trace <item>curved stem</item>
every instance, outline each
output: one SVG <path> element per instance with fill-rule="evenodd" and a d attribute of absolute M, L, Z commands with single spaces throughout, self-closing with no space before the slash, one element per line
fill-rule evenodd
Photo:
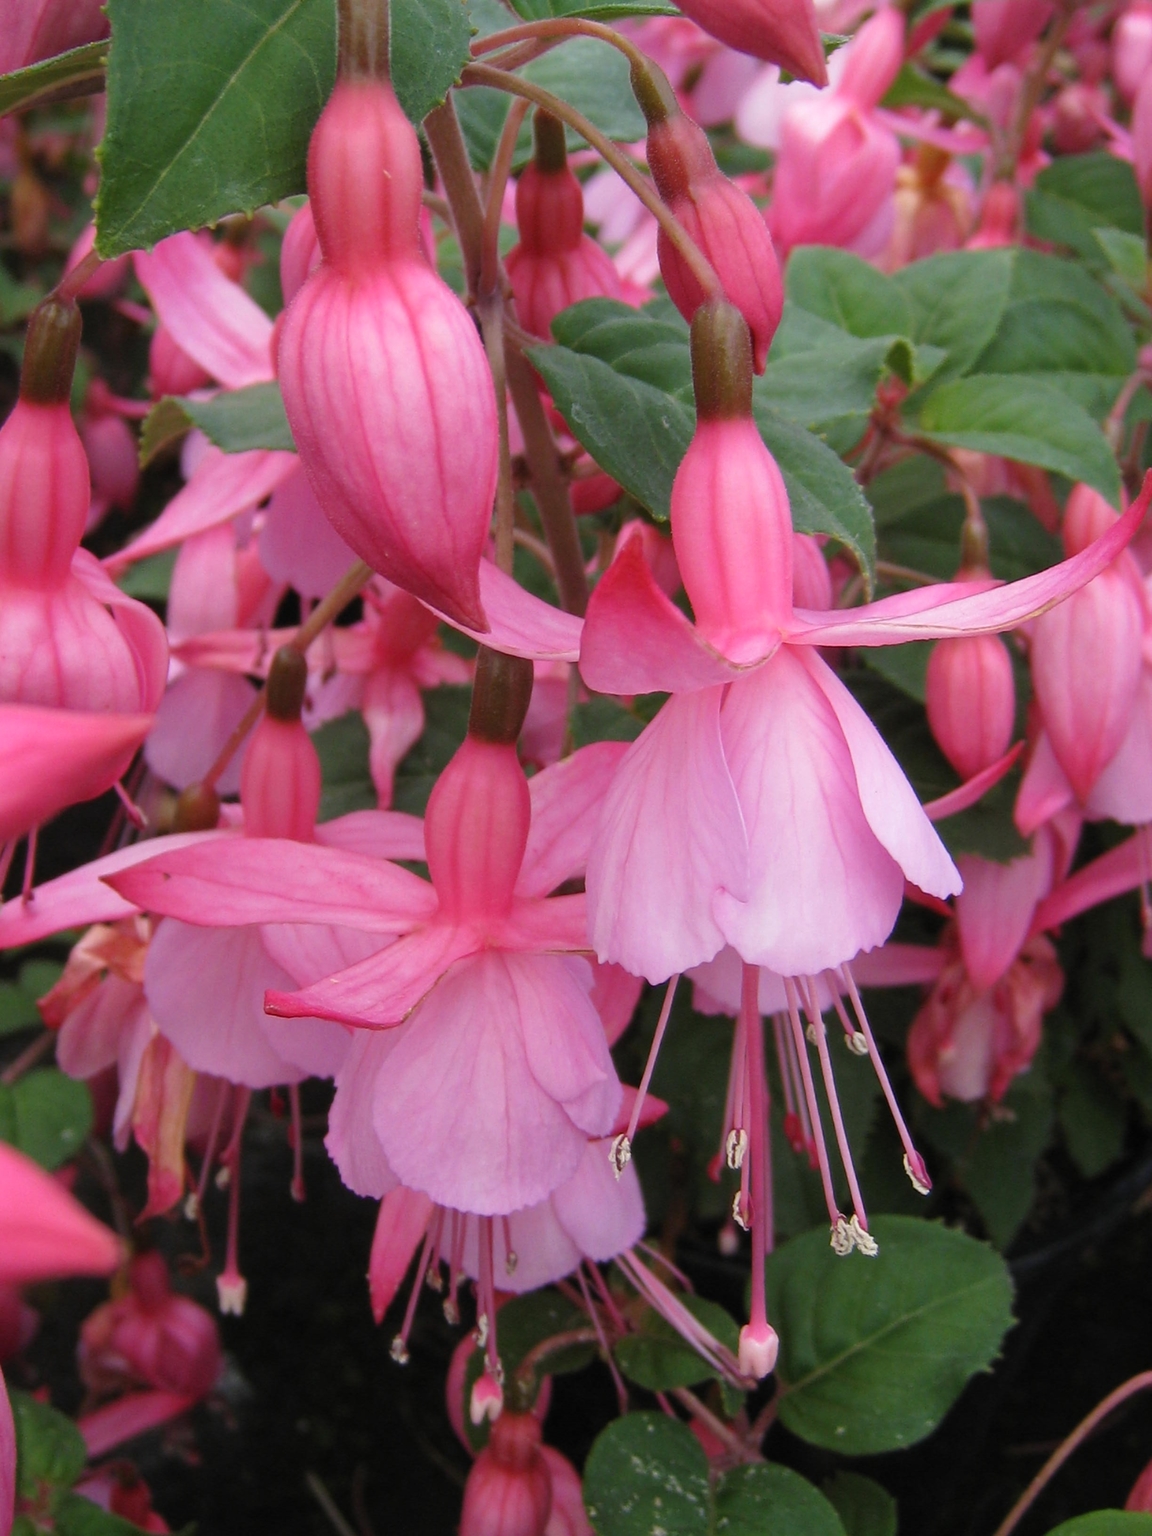
<path fill-rule="evenodd" d="M 640 172 L 626 154 L 581 113 L 548 90 L 510 73 L 482 64 L 465 66 L 462 76 L 463 86 L 488 86 L 526 99 L 541 107 L 579 133 L 621 177 L 655 218 L 670 241 L 675 245 L 706 294 L 713 298 L 723 297 L 722 285 L 713 267 L 673 214 L 661 200 L 650 181 Z"/>
<path fill-rule="evenodd" d="M 69 272 L 59 282 L 53 292 L 54 297 L 63 302 L 72 302 L 77 298 L 85 285 L 104 263 L 94 246 L 84 258 Z"/>
<path fill-rule="evenodd" d="M 529 102 L 522 98 L 513 103 L 504 124 L 491 168 L 483 224 L 480 281 L 480 295 L 486 295 L 495 291 L 499 282 L 499 234 L 504 197 L 521 126 L 530 106 Z"/>
<path fill-rule="evenodd" d="M 461 250 L 469 295 L 475 297 L 480 290 L 483 247 L 484 216 L 451 92 L 444 103 L 425 118 L 423 126 L 436 163 Z"/>
<path fill-rule="evenodd" d="M 1145 1371 L 1129 1379 L 1102 1400 L 1080 1423 L 1055 1451 L 1029 1484 L 1005 1519 L 995 1531 L 994 1536 L 1009 1536 L 1038 1496 L 1073 1453 L 1095 1429 L 1107 1415 L 1129 1398 L 1152 1387 L 1152 1371 Z"/>
<path fill-rule="evenodd" d="M 515 497 L 512 473 L 508 420 L 506 363 L 504 335 L 504 298 L 498 288 L 487 290 L 476 304 L 487 359 L 493 379 L 498 422 L 498 472 L 495 507 L 495 563 L 504 574 L 512 575 L 514 561 Z"/>
<path fill-rule="evenodd" d="M 564 39 L 575 36 L 590 36 L 618 49 L 628 60 L 631 66 L 647 66 L 646 56 L 631 41 L 615 30 L 595 21 L 578 18 L 550 18 L 504 29 L 478 40 L 471 45 L 472 55 L 477 58 L 506 46 L 527 40 Z"/>
<path fill-rule="evenodd" d="M 327 596 L 318 604 L 309 617 L 298 629 L 287 645 L 303 654 L 317 637 L 363 589 L 375 572 L 365 562 L 357 560 Z M 217 758 L 202 781 L 205 786 L 214 788 L 231 759 L 257 721 L 264 707 L 266 692 L 266 685 L 257 695 L 241 720 L 231 734 Z"/>

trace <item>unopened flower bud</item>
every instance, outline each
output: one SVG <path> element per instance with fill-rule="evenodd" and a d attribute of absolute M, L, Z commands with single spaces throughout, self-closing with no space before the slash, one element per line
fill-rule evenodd
<path fill-rule="evenodd" d="M 1143 80 L 1152 66 L 1152 4 L 1147 0 L 1133 0 L 1117 22 L 1112 34 L 1112 71 L 1116 86 L 1125 101 L 1132 103 Z"/>
<path fill-rule="evenodd" d="M 1015 717 L 1015 691 L 1011 657 L 1003 640 L 997 635 L 973 635 L 936 642 L 929 658 L 926 685 L 926 705 L 930 728 L 942 751 L 961 778 L 967 780 L 997 762 L 1009 748 Z"/>
<path fill-rule="evenodd" d="M 319 758 L 300 717 L 307 677 L 305 657 L 288 646 L 277 652 L 270 673 L 266 709 L 254 731 L 245 754 L 241 775 L 241 795 L 247 835 L 312 841 L 323 782 Z"/>
<path fill-rule="evenodd" d="M 429 799 L 425 821 L 425 844 L 428 867 L 444 913 L 460 920 L 469 912 L 509 910 L 527 842 L 531 811 L 527 781 L 513 745 L 493 743 L 469 734 L 438 780 Z"/>
<path fill-rule="evenodd" d="M 749 197 L 719 171 L 705 132 L 680 110 L 667 79 L 655 64 L 649 64 L 645 72 L 633 67 L 633 85 L 648 122 L 647 159 L 660 196 L 714 268 L 727 299 L 741 312 L 752 334 L 754 367 L 761 373 L 782 312 L 783 292 L 775 251 L 765 221 Z M 659 266 L 670 295 L 685 319 L 690 321 L 708 297 L 680 251 L 661 228 L 658 239 Z"/>
<path fill-rule="evenodd" d="M 812 0 L 686 0 L 679 8 L 704 30 L 728 46 L 780 66 L 798 78 L 823 87 L 827 82 L 827 72 L 819 28 Z"/>
<path fill-rule="evenodd" d="M 459 1536 L 542 1536 L 548 1523 L 552 1502 L 552 1479 L 549 1466 L 542 1453 L 540 1425 L 533 1415 L 506 1413 L 495 1420 L 488 1445 L 477 1458 L 466 1483 Z"/>

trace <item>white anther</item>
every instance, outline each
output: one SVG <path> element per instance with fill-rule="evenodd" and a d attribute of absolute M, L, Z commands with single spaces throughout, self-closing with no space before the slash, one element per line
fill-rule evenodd
<path fill-rule="evenodd" d="M 855 1245 L 855 1236 L 849 1223 L 842 1215 L 838 1215 L 830 1230 L 830 1245 L 834 1253 L 841 1257 L 849 1255 Z"/>
<path fill-rule="evenodd" d="M 199 1201 L 196 1191 L 191 1191 L 186 1197 L 183 1208 L 183 1213 L 186 1220 L 191 1221 L 196 1221 L 199 1214 Z"/>
<path fill-rule="evenodd" d="M 848 1225 L 857 1248 L 864 1256 L 871 1257 L 877 1256 L 879 1249 L 876 1241 L 860 1221 L 858 1215 L 854 1213 L 850 1219 Z"/>
<path fill-rule="evenodd" d="M 473 1337 L 477 1347 L 481 1349 L 486 1348 L 489 1330 L 489 1321 L 486 1313 L 480 1313 L 477 1319 L 477 1325 L 473 1333 Z"/>
<path fill-rule="evenodd" d="M 510 1276 L 515 1273 L 518 1263 L 518 1255 L 513 1251 L 509 1251 L 506 1256 L 505 1263 L 505 1267 L 506 1273 Z"/>
<path fill-rule="evenodd" d="M 904 1170 L 914 1189 L 920 1195 L 926 1196 L 931 1193 L 930 1188 L 916 1173 L 907 1154 L 905 1154 L 903 1160 Z"/>

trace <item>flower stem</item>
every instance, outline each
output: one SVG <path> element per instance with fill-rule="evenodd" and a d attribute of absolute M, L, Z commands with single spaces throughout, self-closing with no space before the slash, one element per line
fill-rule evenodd
<path fill-rule="evenodd" d="M 1145 1371 L 1132 1377 L 1103 1399 L 1080 1423 L 1049 1458 L 1033 1479 L 995 1532 L 993 1536 L 1010 1536 L 1035 1500 L 1072 1454 L 1108 1415 L 1129 1398 L 1152 1387 L 1152 1371 Z"/>
<path fill-rule="evenodd" d="M 474 299 L 480 293 L 483 258 L 484 216 L 467 151 L 451 95 L 426 117 L 423 125 L 444 189 L 461 249 L 469 295 Z"/>
<path fill-rule="evenodd" d="M 562 40 L 576 36 L 590 36 L 618 49 L 634 67 L 647 67 L 647 58 L 631 41 L 615 30 L 601 23 L 581 18 L 549 18 L 516 26 L 491 34 L 473 43 L 471 50 L 474 57 L 478 58 L 509 45 L 528 40 Z"/>

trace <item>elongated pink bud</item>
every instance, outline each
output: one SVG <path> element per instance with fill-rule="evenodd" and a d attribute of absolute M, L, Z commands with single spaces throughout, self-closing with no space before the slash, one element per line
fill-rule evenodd
<path fill-rule="evenodd" d="M 1010 745 L 1015 715 L 1015 688 L 1010 654 L 1000 636 L 980 635 L 936 642 L 928 661 L 926 699 L 929 724 L 938 745 L 961 778 L 967 780 L 999 760 Z"/>
<path fill-rule="evenodd" d="M 1131 126 L 1133 165 L 1142 203 L 1147 211 L 1152 205 L 1152 70 L 1147 70 L 1135 97 Z"/>
<path fill-rule="evenodd" d="M 313 841 L 322 785 L 319 757 L 300 718 L 307 676 L 303 654 L 285 647 L 275 656 L 270 674 L 265 711 L 254 732 L 244 757 L 241 780 L 245 835 Z"/>
<path fill-rule="evenodd" d="M 470 735 L 440 776 L 429 799 L 425 823 L 425 841 L 428 866 L 444 914 L 457 921 L 469 916 L 498 916 L 509 909 L 527 841 L 531 810 L 527 782 L 513 746 L 481 741 Z"/>
<path fill-rule="evenodd" d="M 820 33 L 812 0 L 685 0 L 679 8 L 703 29 L 730 47 L 778 65 L 800 79 L 822 86 L 827 83 L 827 73 Z"/>
<path fill-rule="evenodd" d="M 1145 1467 L 1132 1488 L 1124 1505 L 1125 1510 L 1137 1512 L 1152 1512 L 1152 1460 Z"/>
<path fill-rule="evenodd" d="M 477 1457 L 466 1482 L 459 1536 L 544 1536 L 552 1504 L 551 1473 L 541 1451 L 541 1427 L 534 1415 L 504 1412 L 494 1421 L 488 1445 Z"/>
<path fill-rule="evenodd" d="M 481 631 L 488 629 L 479 594 L 479 562 L 489 527 L 497 470 L 498 438 L 493 384 L 476 328 L 461 303 L 425 263 L 418 240 L 422 172 L 417 138 L 386 83 L 372 80 L 341 80 L 316 126 L 308 156 L 311 203 L 323 258 L 285 315 L 279 341 L 278 368 L 287 413 L 308 479 L 325 514 L 349 546 L 378 571 L 455 620 Z"/>
<path fill-rule="evenodd" d="M 714 267 L 727 299 L 742 313 L 752 334 L 754 367 L 761 373 L 782 312 L 783 292 L 777 259 L 765 221 L 749 197 L 719 171 L 705 132 L 679 109 L 667 78 L 652 64 L 644 76 L 634 69 L 633 84 L 648 122 L 647 159 L 661 197 Z M 657 240 L 661 271 L 670 296 L 686 320 L 690 321 L 708 297 L 678 249 L 661 229 Z"/>
<path fill-rule="evenodd" d="M 535 120 L 536 156 L 516 184 L 516 207 L 520 241 L 507 255 L 505 266 L 514 291 L 519 319 L 526 329 L 543 338 L 551 337 L 551 322 L 560 311 L 581 300 L 601 296 L 620 299 L 623 290 L 615 265 L 605 251 L 583 231 L 584 203 L 580 184 L 568 166 L 562 125 L 548 115 L 538 112 Z"/>
<path fill-rule="evenodd" d="M 764 629 L 788 624 L 792 609 L 792 532 L 789 503 L 784 482 L 751 417 L 751 376 L 747 328 L 731 305 L 720 303 L 699 311 L 691 331 L 698 426 L 675 478 L 671 500 L 673 542 L 680 571 L 702 636 L 732 660 L 742 660 L 741 648 L 746 639 L 762 655 Z"/>

